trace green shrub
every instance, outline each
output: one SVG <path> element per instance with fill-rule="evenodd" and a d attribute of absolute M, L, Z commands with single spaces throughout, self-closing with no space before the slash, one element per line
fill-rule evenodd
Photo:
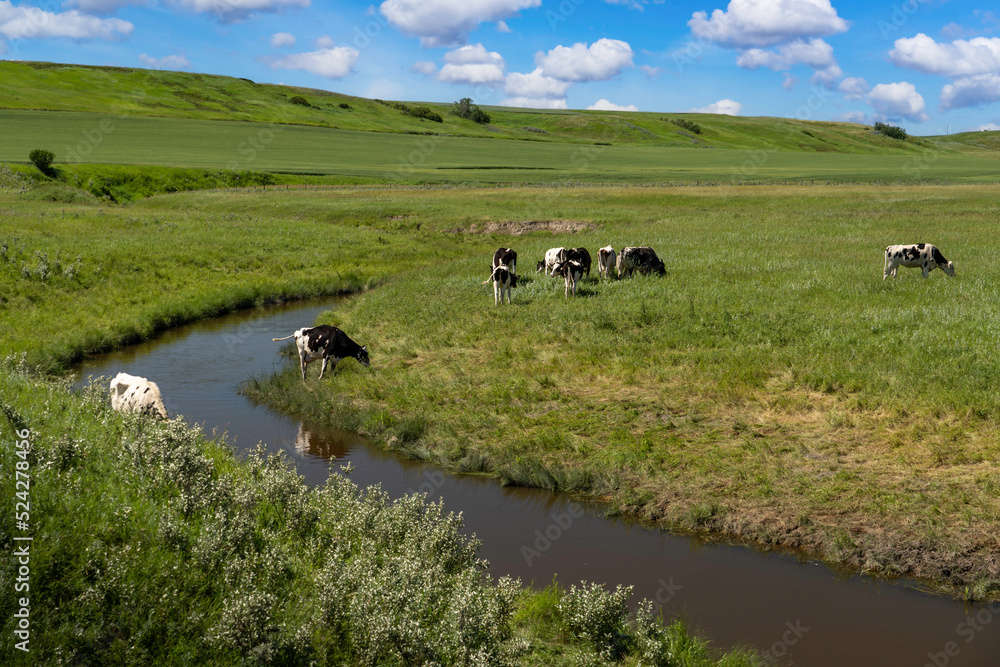
<path fill-rule="evenodd" d="M 52 167 L 55 157 L 54 153 L 50 151 L 42 149 L 34 149 L 29 154 L 29 159 L 42 173 L 50 176 L 54 174 Z"/>
<path fill-rule="evenodd" d="M 434 122 L 443 123 L 443 119 L 442 116 L 428 107 L 424 106 L 419 106 L 421 107 L 409 108 L 403 113 L 419 118 L 423 118 Z"/>
<path fill-rule="evenodd" d="M 307 99 L 301 96 L 294 96 L 289 99 L 291 103 L 303 106 L 312 106 Z"/>
<path fill-rule="evenodd" d="M 488 124 L 491 120 L 489 114 L 484 111 L 469 98 L 464 98 L 453 103 L 452 112 L 456 116 L 473 121 L 480 124 Z"/>
<path fill-rule="evenodd" d="M 908 136 L 906 132 L 903 128 L 886 124 L 881 122 L 875 122 L 874 127 L 875 132 L 882 134 L 891 138 L 906 141 Z"/>
<path fill-rule="evenodd" d="M 672 119 L 671 122 L 695 134 L 701 134 L 702 130 L 700 126 L 695 122 L 684 119 Z"/>

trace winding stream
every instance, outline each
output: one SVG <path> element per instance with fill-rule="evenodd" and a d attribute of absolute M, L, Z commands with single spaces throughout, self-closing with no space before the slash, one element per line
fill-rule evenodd
<path fill-rule="evenodd" d="M 443 496 L 446 509 L 462 513 L 467 530 L 483 541 L 479 553 L 490 562 L 493 575 L 510 574 L 543 587 L 556 575 L 564 586 L 585 580 L 634 586 L 635 600 L 645 597 L 661 602 L 668 616 L 682 612 L 696 629 L 719 646 L 750 645 L 775 658 L 775 664 L 827 666 L 997 667 L 1000 663 L 1000 614 L 989 606 L 976 606 L 924 594 L 907 582 L 888 582 L 860 575 L 840 576 L 824 565 L 775 552 L 762 553 L 746 547 L 704 543 L 695 538 L 674 535 L 626 521 L 605 519 L 601 505 L 579 504 L 557 493 L 502 486 L 482 478 L 448 474 L 428 465 L 406 461 L 369 444 L 359 436 L 310 425 L 253 403 L 236 393 L 238 384 L 254 374 L 272 372 L 284 363 L 272 338 L 312 324 L 320 312 L 337 306 L 337 299 L 280 306 L 232 315 L 169 331 L 155 340 L 89 361 L 78 369 L 81 379 L 124 371 L 154 380 L 160 386 L 168 412 L 202 425 L 205 432 L 225 431 L 237 451 L 265 442 L 270 451 L 285 450 L 309 484 L 319 484 L 340 464 L 352 463 L 352 479 L 361 486 L 378 483 L 392 496 L 423 490 L 433 499 Z"/>

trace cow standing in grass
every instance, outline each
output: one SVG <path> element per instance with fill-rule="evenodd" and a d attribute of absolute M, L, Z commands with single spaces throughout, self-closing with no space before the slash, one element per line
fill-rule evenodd
<path fill-rule="evenodd" d="M 556 265 L 553 271 L 553 275 L 560 275 L 564 277 L 565 285 L 565 290 L 564 294 L 568 298 L 571 289 L 574 296 L 575 296 L 577 284 L 582 277 L 584 270 L 582 265 L 579 261 L 573 260 L 567 260 Z"/>
<path fill-rule="evenodd" d="M 885 248 L 884 281 L 890 274 L 895 277 L 899 266 L 911 268 L 921 267 L 923 278 L 927 278 L 930 272 L 939 267 L 943 272 L 952 277 L 956 276 L 953 262 L 947 260 L 935 245 L 920 243 L 908 245 L 890 245 Z"/>
<path fill-rule="evenodd" d="M 636 269 L 642 273 L 652 273 L 665 274 L 665 263 L 658 258 L 654 250 L 650 247 L 625 247 L 618 256 L 617 269 L 619 278 L 630 276 Z"/>
<path fill-rule="evenodd" d="M 599 277 L 604 278 L 608 278 L 610 274 L 610 269 L 615 268 L 617 258 L 616 253 L 613 247 L 609 245 L 598 250 Z"/>
<path fill-rule="evenodd" d="M 592 262 L 590 254 L 584 247 L 579 247 L 577 248 L 571 248 L 566 251 L 565 259 L 576 261 L 580 263 L 588 278 L 589 278 Z"/>
<path fill-rule="evenodd" d="M 538 262 L 536 273 L 544 271 L 547 275 L 554 276 L 555 274 L 553 270 L 556 265 L 567 260 L 566 255 L 567 249 L 563 247 L 556 247 L 546 251 L 544 259 Z"/>
<path fill-rule="evenodd" d="M 273 342 L 294 338 L 299 356 L 302 379 L 306 380 L 306 369 L 309 362 L 319 359 L 323 359 L 319 379 L 322 379 L 329 359 L 333 361 L 333 370 L 335 370 L 337 363 L 345 358 L 352 357 L 366 366 L 371 366 L 366 346 L 359 345 L 352 340 L 342 331 L 336 327 L 328 325 L 321 325 L 313 327 L 299 329 L 294 334 L 281 338 L 272 338 Z"/>
<path fill-rule="evenodd" d="M 484 285 L 492 281 L 494 287 L 495 305 L 499 305 L 503 303 L 504 295 L 506 292 L 507 303 L 511 304 L 511 289 L 517 287 L 517 276 L 504 265 L 499 265 L 494 268 L 490 278 L 483 282 Z"/>
<path fill-rule="evenodd" d="M 491 269 L 495 269 L 500 265 L 507 267 L 512 273 L 516 273 L 517 253 L 511 248 L 505 248 L 501 247 L 495 251 L 491 267 Z"/>

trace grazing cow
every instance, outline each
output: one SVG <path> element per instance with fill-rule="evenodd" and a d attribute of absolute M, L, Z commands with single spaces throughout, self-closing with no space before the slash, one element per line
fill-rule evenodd
<path fill-rule="evenodd" d="M 306 380 L 306 369 L 309 362 L 322 358 L 322 364 L 319 379 L 324 375 L 328 360 L 332 360 L 334 371 L 339 360 L 352 357 L 366 366 L 370 366 L 369 357 L 366 346 L 360 346 L 352 340 L 342 331 L 336 327 L 328 325 L 320 325 L 313 327 L 299 329 L 291 335 L 281 338 L 273 338 L 272 341 L 281 341 L 294 337 L 300 360 L 302 379 Z"/>
<path fill-rule="evenodd" d="M 158 386 L 145 378 L 119 372 L 116 377 L 110 382 L 111 402 L 113 409 L 122 412 L 135 412 L 151 414 L 161 419 L 167 419 L 167 415 Z"/>
<path fill-rule="evenodd" d="M 617 263 L 618 278 L 631 275 L 636 270 L 645 273 L 655 272 L 661 274 L 665 274 L 665 266 L 663 261 L 658 258 L 654 250 L 649 247 L 625 247 L 618 256 Z"/>
<path fill-rule="evenodd" d="M 516 272 L 517 254 L 513 249 L 501 247 L 497 249 L 494 255 L 491 267 L 493 269 L 502 265 L 507 267 L 512 272 Z"/>
<path fill-rule="evenodd" d="M 600 278 L 607 278 L 611 269 L 616 266 L 616 253 L 611 245 L 599 249 L 598 254 L 599 272 Z"/>
<path fill-rule="evenodd" d="M 582 278 L 583 272 L 583 266 L 579 261 L 573 260 L 568 260 L 558 264 L 553 270 L 553 275 L 563 275 L 565 282 L 565 296 L 568 298 L 571 287 L 573 295 L 575 296 L 577 283 Z"/>
<path fill-rule="evenodd" d="M 556 274 L 552 271 L 557 264 L 566 261 L 566 248 L 560 247 L 552 248 L 546 251 L 544 260 L 538 262 L 536 269 L 536 273 L 544 270 L 547 275 L 553 276 Z"/>
<path fill-rule="evenodd" d="M 490 278 L 483 282 L 484 285 L 492 281 L 494 287 L 495 305 L 500 305 L 503 301 L 504 292 L 506 292 L 508 305 L 511 303 L 511 288 L 517 288 L 517 275 L 502 264 L 494 268 Z"/>
<path fill-rule="evenodd" d="M 909 245 L 890 245 L 885 248 L 884 281 L 890 274 L 895 277 L 899 266 L 911 268 L 921 267 L 923 278 L 927 278 L 930 272 L 936 268 L 940 268 L 943 272 L 952 277 L 956 276 L 953 262 L 947 260 L 935 245 L 920 243 Z"/>
<path fill-rule="evenodd" d="M 590 254 L 585 248 L 580 247 L 578 248 L 571 248 L 567 250 L 565 258 L 568 260 L 574 260 L 580 263 L 589 278 L 592 261 Z"/>

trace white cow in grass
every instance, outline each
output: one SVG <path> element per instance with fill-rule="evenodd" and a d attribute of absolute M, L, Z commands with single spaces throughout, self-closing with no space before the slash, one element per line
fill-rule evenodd
<path fill-rule="evenodd" d="M 598 254 L 599 274 L 601 278 L 609 278 L 611 269 L 616 268 L 617 256 L 613 247 L 609 245 L 598 250 Z"/>
<path fill-rule="evenodd" d="M 137 412 L 151 414 L 161 419 L 167 419 L 167 413 L 158 387 L 155 383 L 144 378 L 120 372 L 110 383 L 111 400 L 113 409 L 122 412 Z"/>
<path fill-rule="evenodd" d="M 890 274 L 895 278 L 898 266 L 913 268 L 921 267 L 923 278 L 927 278 L 930 272 L 939 267 L 943 272 L 952 277 L 956 275 L 953 262 L 947 260 L 935 245 L 921 243 L 908 245 L 890 245 L 885 248 L 884 281 Z"/>

